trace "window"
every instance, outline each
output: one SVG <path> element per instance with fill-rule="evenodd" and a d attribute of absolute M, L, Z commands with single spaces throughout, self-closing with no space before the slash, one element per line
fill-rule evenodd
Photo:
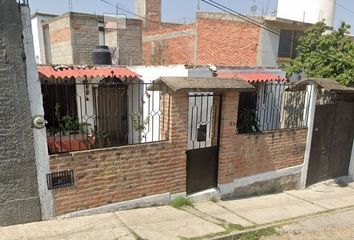
<path fill-rule="evenodd" d="M 99 38 L 99 44 L 100 46 L 105 45 L 105 31 L 104 24 L 103 22 L 99 22 L 98 24 Z"/>
<path fill-rule="evenodd" d="M 304 33 L 299 31 L 285 30 L 281 30 L 280 32 L 280 36 L 278 53 L 278 57 L 285 58 L 290 58 L 294 59 L 298 56 L 298 52 L 296 49 L 298 45 L 299 41 L 299 40 L 303 34 Z"/>

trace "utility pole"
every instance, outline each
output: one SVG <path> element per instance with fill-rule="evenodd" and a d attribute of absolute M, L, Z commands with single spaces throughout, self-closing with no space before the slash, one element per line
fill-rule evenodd
<path fill-rule="evenodd" d="M 200 9 L 200 0 L 196 0 L 197 4 L 197 11 L 201 10 Z"/>

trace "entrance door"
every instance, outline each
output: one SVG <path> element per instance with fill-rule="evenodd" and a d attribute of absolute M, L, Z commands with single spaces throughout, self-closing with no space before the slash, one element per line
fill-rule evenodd
<path fill-rule="evenodd" d="M 221 105 L 221 96 L 217 96 L 210 93 L 200 93 L 196 94 L 190 94 L 189 99 L 188 130 L 188 149 L 186 153 L 187 155 L 187 194 L 193 193 L 212 188 L 217 187 L 218 158 L 219 152 L 219 134 Z"/>
<path fill-rule="evenodd" d="M 103 85 L 98 87 L 98 104 L 97 108 L 98 122 L 98 127 L 101 144 L 103 147 L 118 146 L 127 144 L 128 131 L 127 112 L 127 93 L 126 86 L 122 85 Z"/>
<path fill-rule="evenodd" d="M 328 179 L 347 175 L 349 166 L 354 133 L 354 103 L 338 102 L 335 104 L 317 105 L 316 108 L 313 133 L 308 172 L 307 175 L 307 186 Z"/>

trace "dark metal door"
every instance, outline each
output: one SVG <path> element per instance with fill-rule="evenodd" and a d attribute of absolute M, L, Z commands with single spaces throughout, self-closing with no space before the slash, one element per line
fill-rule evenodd
<path fill-rule="evenodd" d="M 353 141 L 354 123 L 354 103 L 342 102 L 337 102 L 336 115 L 335 123 L 332 136 L 332 144 L 330 153 L 329 172 L 329 177 L 332 178 L 348 175 L 348 170 L 350 162 L 351 153 Z"/>
<path fill-rule="evenodd" d="M 215 187 L 217 186 L 217 181 L 219 146 L 220 114 L 221 116 L 221 96 L 217 96 L 209 93 L 202 93 L 198 94 L 191 94 L 189 97 L 188 142 L 187 159 L 187 193 L 189 194 Z"/>
<path fill-rule="evenodd" d="M 316 108 L 311 149 L 309 163 L 307 178 L 307 185 L 309 185 L 332 178 L 347 175 L 350 161 L 350 157 L 353 140 L 353 125 L 354 104 L 352 103 L 339 102 L 335 104 L 317 105 Z"/>
<path fill-rule="evenodd" d="M 310 156 L 307 178 L 307 185 L 310 185 L 320 181 L 328 179 L 329 156 L 329 152 L 331 144 L 331 136 L 333 131 L 333 127 L 335 120 L 335 110 L 336 108 L 334 104 L 327 105 L 317 105 L 316 108 L 313 133 Z"/>

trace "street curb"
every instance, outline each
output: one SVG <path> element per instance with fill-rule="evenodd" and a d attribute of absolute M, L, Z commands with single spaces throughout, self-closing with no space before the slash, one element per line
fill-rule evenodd
<path fill-rule="evenodd" d="M 224 236 L 220 236 L 212 238 L 210 239 L 213 240 L 236 240 L 240 238 L 244 235 L 248 233 L 257 231 L 265 229 L 272 227 L 277 227 L 297 222 L 300 220 L 304 220 L 313 218 L 326 214 L 332 213 L 336 213 L 348 211 L 354 209 L 354 205 L 352 206 L 324 211 L 319 213 L 313 214 L 308 215 L 296 218 L 288 219 L 289 220 L 280 221 L 256 227 L 243 230 L 228 234 L 228 235 Z"/>

